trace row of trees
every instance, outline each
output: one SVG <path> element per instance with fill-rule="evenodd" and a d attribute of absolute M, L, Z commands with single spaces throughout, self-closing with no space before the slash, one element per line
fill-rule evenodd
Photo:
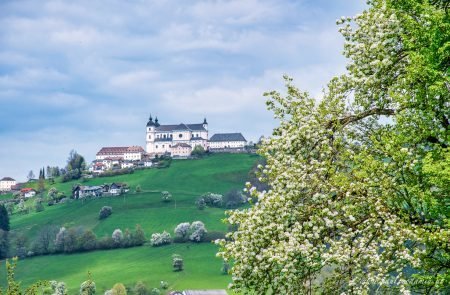
<path fill-rule="evenodd" d="M 238 190 L 235 189 L 228 192 L 224 195 L 209 192 L 204 194 L 197 199 L 195 203 L 199 210 L 203 210 L 207 207 L 225 208 L 230 209 L 234 209 L 239 207 L 247 202 L 247 197 Z"/>

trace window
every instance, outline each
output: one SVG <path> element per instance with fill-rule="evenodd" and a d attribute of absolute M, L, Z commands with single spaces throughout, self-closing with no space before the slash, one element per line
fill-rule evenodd
<path fill-rule="evenodd" d="M 180 132 L 179 137 L 179 138 L 183 138 L 181 137 L 183 136 Z"/>
<path fill-rule="evenodd" d="M 162 149 L 163 148 L 166 146 L 162 145 Z"/>
<path fill-rule="evenodd" d="M 158 146 L 158 145 L 155 146 L 157 150 Z"/>

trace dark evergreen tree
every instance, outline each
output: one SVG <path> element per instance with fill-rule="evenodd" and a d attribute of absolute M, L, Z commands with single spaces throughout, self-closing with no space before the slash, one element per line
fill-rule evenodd
<path fill-rule="evenodd" d="M 0 205 L 0 229 L 5 231 L 9 231 L 10 230 L 9 217 L 8 213 L 4 205 Z"/>

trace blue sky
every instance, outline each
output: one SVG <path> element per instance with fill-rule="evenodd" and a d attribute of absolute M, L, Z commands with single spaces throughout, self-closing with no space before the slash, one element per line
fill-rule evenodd
<path fill-rule="evenodd" d="M 97 1 L 3 0 L 0 5 L 0 177 L 11 176 L 23 181 L 31 168 L 37 175 L 39 167 L 50 165 L 64 166 L 70 150 L 75 149 L 88 160 L 94 159 L 96 152 L 103 146 L 145 145 L 145 123 L 150 113 L 158 117 L 161 124 L 202 122 L 205 116 L 208 120 L 211 135 L 216 132 L 242 132 L 248 140 L 255 140 L 261 135 L 268 135 L 277 123 L 266 109 L 263 91 L 283 90 L 282 74 L 293 76 L 297 85 L 315 95 L 320 95 L 323 85 L 334 75 L 341 73 L 345 68 L 345 60 L 341 56 L 343 40 L 337 31 L 335 20 L 342 16 L 354 15 L 364 9 L 364 1 L 351 0 L 317 1 L 252 0 L 228 1 L 120 0 Z"/>

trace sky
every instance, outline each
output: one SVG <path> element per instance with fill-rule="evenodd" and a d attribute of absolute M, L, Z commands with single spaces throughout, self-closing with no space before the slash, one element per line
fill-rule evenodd
<path fill-rule="evenodd" d="M 343 40 L 337 30 L 336 19 L 357 14 L 364 9 L 364 0 L 226 0 L 208 1 L 146 0 L 82 0 L 74 1 L 34 0 L 0 0 L 0 177 L 9 176 L 23 182 L 31 169 L 36 176 L 40 168 L 48 165 L 64 167 L 70 150 L 75 150 L 91 162 L 101 146 L 122 146 L 139 145 L 145 147 L 145 126 L 150 115 L 157 116 L 161 124 L 202 123 L 205 116 L 209 124 L 210 135 L 221 132 L 241 132 L 249 140 L 255 141 L 262 135 L 269 136 L 277 122 L 266 108 L 264 92 L 274 90 L 283 91 L 283 73 L 293 77 L 296 85 L 318 97 L 329 79 L 345 70 L 345 59 L 341 56 Z"/>

